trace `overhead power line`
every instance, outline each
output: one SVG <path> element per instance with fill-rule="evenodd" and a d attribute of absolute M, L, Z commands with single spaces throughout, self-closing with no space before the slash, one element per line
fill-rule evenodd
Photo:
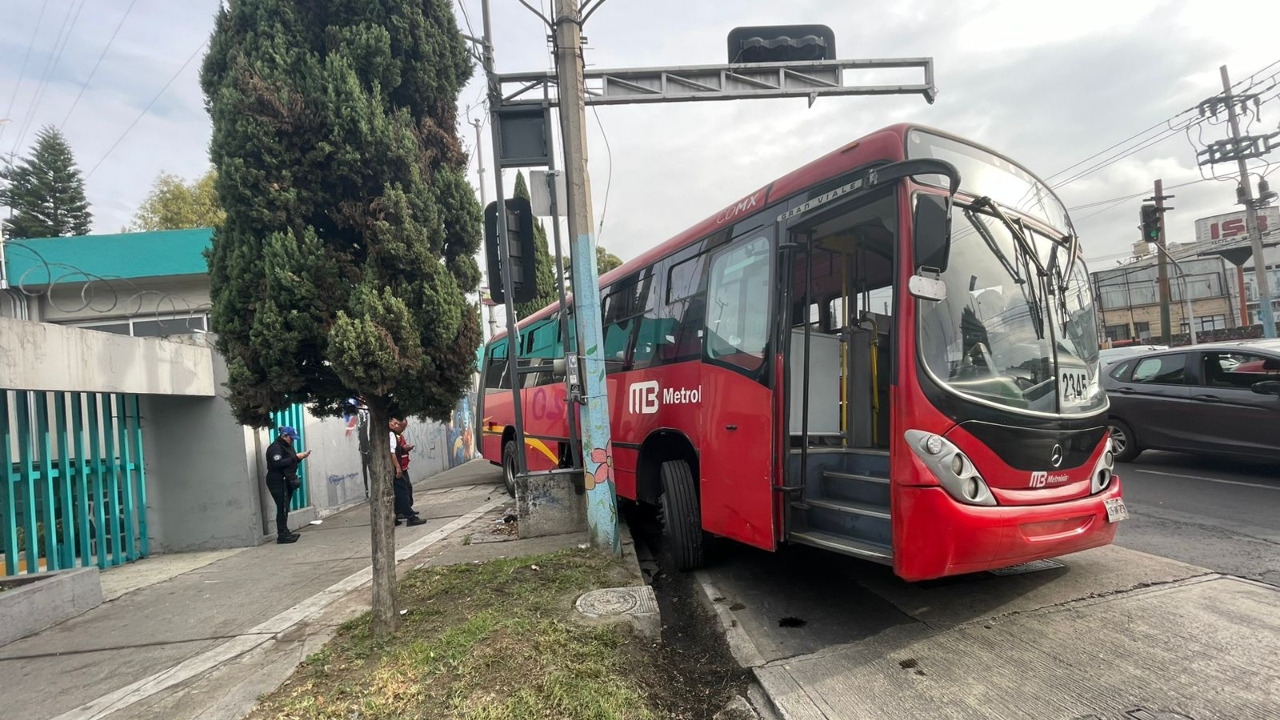
<path fill-rule="evenodd" d="M 48 0 L 44 0 L 33 32 L 23 59 L 17 83 L 16 82 L 7 108 L 4 115 L 5 118 L 9 118 L 21 86 L 25 78 L 25 74 L 29 59 L 45 13 L 48 4 Z M 0 126 L 0 138 L 2 138 L 4 133 L 7 128 L 7 124 Z"/>
<path fill-rule="evenodd" d="M 128 18 L 138 0 L 133 0 L 116 26 L 106 45 L 103 49 L 91 71 L 80 88 L 66 115 L 59 126 L 60 130 L 65 126 L 86 90 L 113 44 L 123 25 Z"/>
<path fill-rule="evenodd" d="M 85 4 L 85 0 L 81 0 L 78 5 L 73 1 L 68 8 L 54 45 L 37 86 L 37 90 L 27 111 L 19 131 L 19 136 L 10 152 L 16 153 L 30 130 L 37 115 L 37 111 L 48 85 L 49 78 L 60 62 L 63 53 L 69 41 L 75 25 Z"/>
<path fill-rule="evenodd" d="M 90 177 L 132 130 L 147 114 L 154 105 L 204 48 L 208 41 L 206 38 L 195 50 L 175 73 L 169 79 L 143 110 L 126 129 L 112 144 L 106 152 L 85 176 L 86 179 Z"/>

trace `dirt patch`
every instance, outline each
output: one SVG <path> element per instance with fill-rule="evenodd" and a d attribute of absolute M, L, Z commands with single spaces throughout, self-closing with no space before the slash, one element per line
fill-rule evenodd
<path fill-rule="evenodd" d="M 657 595 L 663 623 L 660 643 L 654 643 L 645 658 L 652 669 L 651 674 L 641 680 L 655 704 L 666 717 L 703 720 L 717 716 L 735 696 L 745 696 L 747 687 L 754 680 L 751 672 L 739 666 L 732 655 L 717 619 L 699 596 L 703 591 L 692 574 L 671 571 L 672 564 L 662 553 L 661 530 L 652 515 L 634 507 L 625 514 L 639 550 L 648 550 L 658 563 L 658 570 L 648 578 Z M 731 720 L 738 715 L 729 711 L 719 717 Z"/>
<path fill-rule="evenodd" d="M 729 657 L 714 623 L 691 594 L 691 584 L 672 583 L 664 586 L 664 619 L 669 619 L 661 642 L 639 638 L 624 624 L 588 626 L 573 620 L 572 604 L 583 591 L 635 582 L 624 566 L 590 551 L 576 549 L 549 554 L 441 567 L 424 567 L 407 573 L 400 585 L 400 608 L 405 611 L 401 630 L 389 641 L 377 642 L 369 632 L 368 613 L 343 625 L 331 642 L 301 665 L 287 682 L 260 702 L 250 719 L 328 720 L 413 718 L 557 720 L 579 718 L 660 719 L 713 718 L 749 679 Z"/>

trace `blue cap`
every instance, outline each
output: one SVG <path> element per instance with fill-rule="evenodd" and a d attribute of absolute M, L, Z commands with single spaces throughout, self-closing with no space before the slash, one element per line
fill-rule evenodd
<path fill-rule="evenodd" d="M 299 434 L 296 429 L 290 426 L 283 426 L 278 429 L 278 435 L 295 440 L 299 439 Z"/>

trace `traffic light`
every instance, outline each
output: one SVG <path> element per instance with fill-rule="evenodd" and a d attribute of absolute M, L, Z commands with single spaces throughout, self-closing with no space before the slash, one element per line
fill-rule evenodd
<path fill-rule="evenodd" d="M 508 243 L 514 303 L 526 303 L 537 295 L 536 280 L 535 255 L 536 245 L 530 201 L 525 198 L 506 199 Z M 485 210 L 485 246 L 491 298 L 495 303 L 505 303 L 505 292 L 498 239 L 497 202 L 490 202 Z"/>
<path fill-rule="evenodd" d="M 759 26 L 734 28 L 728 35 L 728 56 L 730 64 L 831 60 L 836 59 L 835 39 L 833 31 L 825 25 L 789 25 L 785 26 Z"/>
<path fill-rule="evenodd" d="M 1159 240 L 1161 228 L 1161 214 L 1158 208 L 1153 204 L 1144 204 L 1141 208 L 1140 214 L 1142 235 L 1145 242 L 1156 242 Z"/>

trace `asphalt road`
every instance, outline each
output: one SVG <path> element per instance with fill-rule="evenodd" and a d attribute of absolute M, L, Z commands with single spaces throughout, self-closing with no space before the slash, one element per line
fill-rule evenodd
<path fill-rule="evenodd" d="M 1131 517 L 1118 532 L 1116 545 L 1189 563 L 1223 573 L 1280 585 L 1280 466 L 1169 453 L 1147 452 L 1134 462 L 1117 467 Z"/>

